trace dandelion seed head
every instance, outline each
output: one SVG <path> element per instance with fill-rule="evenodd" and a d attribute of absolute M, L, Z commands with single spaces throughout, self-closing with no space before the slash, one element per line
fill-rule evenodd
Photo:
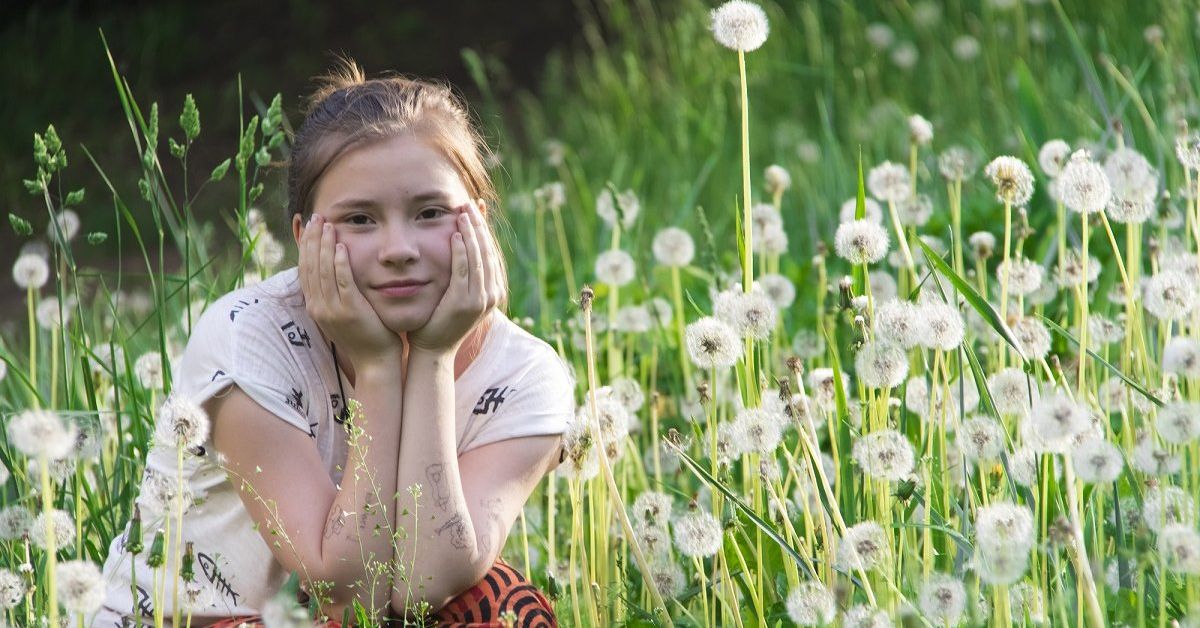
<path fill-rule="evenodd" d="M 622 250 L 613 249 L 602 252 L 598 255 L 595 263 L 594 270 L 597 281 L 604 284 L 617 287 L 626 285 L 634 279 L 636 268 L 635 262 L 630 254 Z"/>
<path fill-rule="evenodd" d="M 1012 325 L 1011 330 L 1015 339 L 1020 347 L 1026 358 L 1037 361 L 1047 356 L 1051 345 L 1051 338 L 1048 330 L 1040 320 L 1033 318 L 1023 318 Z"/>
<path fill-rule="evenodd" d="M 1167 526 L 1173 524 L 1180 524 L 1193 527 L 1196 523 L 1195 504 L 1191 496 L 1183 489 L 1179 487 L 1166 485 L 1158 485 L 1148 490 L 1145 494 L 1142 511 L 1142 519 L 1152 531 L 1159 533 Z"/>
<path fill-rule="evenodd" d="M 765 169 L 764 176 L 767 190 L 769 194 L 774 195 L 779 194 L 789 189 L 793 183 L 790 175 L 786 169 L 776 164 L 772 164 Z"/>
<path fill-rule="evenodd" d="M 761 237 L 754 239 L 752 247 L 755 253 L 770 255 L 781 255 L 787 252 L 788 244 L 788 237 L 786 231 L 781 227 L 772 227 L 765 230 Z"/>
<path fill-rule="evenodd" d="M 809 373 L 809 385 L 812 398 L 822 411 L 831 411 L 836 408 L 835 393 L 834 370 L 827 368 L 816 368 Z M 843 371 L 840 376 L 844 391 L 849 391 L 852 385 L 850 377 Z"/>
<path fill-rule="evenodd" d="M 927 331 L 926 322 L 920 315 L 920 307 L 916 304 L 906 300 L 890 299 L 881 303 L 877 301 L 874 320 L 877 337 L 881 340 L 890 342 L 905 349 L 910 349 L 918 345 Z"/>
<path fill-rule="evenodd" d="M 889 245 L 889 238 L 887 232 L 878 224 L 865 220 L 856 220 L 851 222 L 841 223 L 838 228 L 835 237 L 835 248 L 838 256 L 853 264 L 868 264 L 878 262 L 887 253 Z"/>
<path fill-rule="evenodd" d="M 654 320 L 646 305 L 624 305 L 618 310 L 613 326 L 615 330 L 626 333 L 646 333 L 654 328 Z"/>
<path fill-rule="evenodd" d="M 832 593 L 818 580 L 804 580 L 792 589 L 786 600 L 786 608 L 789 618 L 799 626 L 814 626 L 832 624 L 836 614 L 836 601 Z"/>
<path fill-rule="evenodd" d="M 32 409 L 21 412 L 11 419 L 7 430 L 10 445 L 31 458 L 43 458 L 55 460 L 67 457 L 75 450 L 78 428 L 72 423 L 64 421 L 57 413 L 47 410 Z"/>
<path fill-rule="evenodd" d="M 911 193 L 911 180 L 909 170 L 902 165 L 889 161 L 884 161 L 869 171 L 867 181 L 867 188 L 873 197 L 882 203 L 904 201 Z"/>
<path fill-rule="evenodd" d="M 864 198 L 864 219 L 882 225 L 883 221 L 883 209 L 875 199 L 868 196 Z M 856 220 L 857 202 L 857 198 L 853 197 L 843 202 L 839 210 L 839 223 L 846 223 Z"/>
<path fill-rule="evenodd" d="M 742 338 L 768 339 L 774 330 L 777 322 L 778 313 L 775 304 L 765 292 L 752 290 L 751 292 L 727 291 L 720 293 L 714 305 L 716 317 L 730 325 Z"/>
<path fill-rule="evenodd" d="M 1085 277 L 1082 253 L 1075 249 L 1067 249 L 1060 265 L 1057 269 L 1057 283 L 1064 288 L 1072 288 L 1083 285 Z M 1089 255 L 1086 272 L 1086 283 L 1090 284 L 1095 282 L 1099 277 L 1102 265 L 1096 257 Z"/>
<path fill-rule="evenodd" d="M 885 342 L 877 341 L 865 343 L 855 357 L 856 373 L 862 383 L 869 388 L 893 388 L 898 386 L 906 379 L 908 372 L 908 362 L 906 353 L 900 348 Z"/>
<path fill-rule="evenodd" d="M 981 50 L 981 47 L 977 39 L 969 35 L 960 35 L 953 40 L 952 45 L 952 51 L 955 57 L 961 61 L 972 61 L 977 58 Z"/>
<path fill-rule="evenodd" d="M 938 168 L 941 175 L 949 181 L 964 181 L 973 177 L 978 167 L 976 159 L 973 153 L 964 147 L 956 145 L 948 148 L 938 156 Z"/>
<path fill-rule="evenodd" d="M 206 412 L 198 405 L 182 396 L 173 394 L 166 399 L 160 407 L 155 423 L 155 439 L 159 445 L 172 449 L 178 448 L 191 449 L 201 446 L 208 439 L 210 428 L 210 420 Z"/>
<path fill-rule="evenodd" d="M 1089 338 L 1100 344 L 1109 344 L 1119 342 L 1124 339 L 1124 326 L 1113 320 L 1100 314 L 1089 314 Z"/>
<path fill-rule="evenodd" d="M 1130 387 L 1118 377 L 1114 376 L 1104 381 L 1098 389 L 1097 397 L 1101 404 L 1101 407 L 1115 409 L 1123 409 L 1130 405 L 1139 412 L 1149 412 L 1152 404 L 1146 398 L 1139 394 L 1134 394 Z"/>
<path fill-rule="evenodd" d="M 931 122 L 919 114 L 912 114 L 907 120 L 910 138 L 913 143 L 919 145 L 927 145 L 932 141 L 934 130 Z"/>
<path fill-rule="evenodd" d="M 171 515 L 180 507 L 185 514 L 191 507 L 195 501 L 193 492 L 188 484 L 184 483 L 182 490 L 178 482 L 174 477 L 152 470 L 146 470 L 143 475 L 139 493 L 136 500 L 146 521 L 154 521 Z"/>
<path fill-rule="evenodd" d="M 1187 169 L 1195 171 L 1200 171 L 1200 133 L 1190 133 L 1192 134 L 1182 135 L 1176 138 L 1175 147 L 1176 155 L 1181 164 Z"/>
<path fill-rule="evenodd" d="M 964 457 L 971 461 L 997 461 L 1006 449 L 1007 441 L 1007 435 L 1002 425 L 993 419 L 985 416 L 976 416 L 965 421 L 956 431 L 956 439 L 960 451 Z"/>
<path fill-rule="evenodd" d="M 981 582 L 990 585 L 1012 585 L 1022 578 L 1028 569 L 1028 549 L 1020 552 L 993 551 L 989 552 L 978 552 L 973 556 L 971 566 L 976 572 Z"/>
<path fill-rule="evenodd" d="M 673 532 L 677 549 L 685 556 L 702 558 L 714 555 L 720 550 L 723 534 L 720 522 L 709 512 L 694 509 L 689 512 L 677 518 L 673 527 Z"/>
<path fill-rule="evenodd" d="M 945 625 L 956 625 L 966 608 L 967 597 L 965 588 L 961 580 L 945 574 L 934 574 L 922 585 L 919 596 L 919 604 L 921 612 L 929 619 Z"/>
<path fill-rule="evenodd" d="M 539 205 L 550 211 L 558 211 L 566 204 L 566 197 L 565 186 L 560 182 L 550 182 L 534 190 L 533 195 L 534 202 Z M 561 151 L 557 159 L 561 162 Z M 598 198 L 597 205 L 603 202 Z M 607 188 L 602 194 L 608 192 Z M 600 211 L 598 206 L 597 210 Z"/>
<path fill-rule="evenodd" d="M 846 529 L 845 535 L 838 545 L 835 563 L 835 568 L 844 572 L 851 573 L 859 569 L 866 571 L 885 567 L 890 559 L 890 541 L 883 527 L 873 521 L 863 521 Z"/>
<path fill-rule="evenodd" d="M 21 577 L 15 573 L 7 569 L 0 568 L 0 610 L 6 610 L 15 608 L 21 601 L 25 595 L 26 589 L 23 581 Z"/>
<path fill-rule="evenodd" d="M 919 59 L 919 51 L 915 44 L 909 41 L 904 41 L 897 44 L 895 48 L 891 51 L 890 59 L 895 66 L 903 70 L 910 70 L 915 66 Z"/>
<path fill-rule="evenodd" d="M 19 255 L 12 266 L 12 276 L 18 287 L 24 290 L 29 289 L 38 290 L 46 284 L 49 278 L 50 270 L 47 260 L 42 255 L 30 252 Z"/>
<path fill-rule="evenodd" d="M 658 325 L 664 328 L 668 328 L 673 320 L 673 310 L 669 301 L 662 297 L 654 297 L 644 304 Z"/>
<path fill-rule="evenodd" d="M 688 583 L 687 577 L 682 569 L 676 562 L 663 558 L 649 563 L 650 574 L 660 594 L 667 599 L 674 599 L 679 597 L 683 594 Z"/>
<path fill-rule="evenodd" d="M 730 49 L 745 52 L 756 50 L 764 44 L 770 31 L 767 15 L 759 5 L 743 0 L 730 0 L 711 12 L 711 30 L 718 43 Z"/>
<path fill-rule="evenodd" d="M 997 196 L 1000 201 L 1009 203 L 1014 206 L 1024 206 L 1032 197 L 1034 181 L 1033 175 L 1028 166 L 1020 159 L 1010 156 L 1001 156 L 992 160 L 985 168 L 985 175 L 991 180 L 997 191 Z"/>
<path fill-rule="evenodd" d="M 1034 544 L 1034 529 L 1032 513 L 1027 507 L 1003 501 L 995 501 L 991 504 L 979 507 L 976 518 L 976 534 L 977 548 L 984 554 L 1025 554 Z"/>
<path fill-rule="evenodd" d="M 1074 437 L 1088 429 L 1091 423 L 1091 417 L 1087 409 L 1060 392 L 1055 392 L 1040 399 L 1035 403 L 1029 421 L 1031 444 L 1042 451 L 1058 453 L 1065 451 Z"/>
<path fill-rule="evenodd" d="M 653 253 L 659 264 L 670 267 L 681 267 L 690 264 L 694 257 L 695 247 L 693 239 L 687 231 L 677 227 L 666 227 L 657 233 L 652 244 Z"/>
<path fill-rule="evenodd" d="M 1111 185 L 1103 167 L 1091 160 L 1089 153 L 1085 150 L 1079 150 L 1074 152 L 1058 177 L 1060 195 L 1065 206 L 1075 212 L 1083 214 L 1090 214 L 1102 211 L 1108 204 L 1112 193 Z"/>
<path fill-rule="evenodd" d="M 942 302 L 925 302 L 918 309 L 918 315 L 924 322 L 924 329 L 929 333 L 919 338 L 920 344 L 926 347 L 949 351 L 956 349 L 963 341 L 965 334 L 965 321 L 957 308 Z"/>
<path fill-rule="evenodd" d="M 630 413 L 636 413 L 643 405 L 645 400 L 645 396 L 642 388 L 638 380 L 630 377 L 617 377 L 612 380 L 610 384 L 612 396 Z"/>
<path fill-rule="evenodd" d="M 46 235 L 53 241 L 57 241 L 59 236 L 55 229 L 55 222 L 57 222 L 58 227 L 66 241 L 70 241 L 74 239 L 78 233 L 81 227 L 81 221 L 79 216 L 74 210 L 68 209 L 64 209 L 54 214 L 54 218 L 47 223 Z"/>
<path fill-rule="evenodd" d="M 1155 208 L 1154 201 L 1147 201 L 1134 197 L 1114 195 L 1110 201 L 1106 211 L 1109 218 L 1114 222 L 1124 224 L 1143 224 L 1153 216 Z"/>
<path fill-rule="evenodd" d="M 786 418 L 780 414 L 762 407 L 742 409 L 737 415 L 735 421 L 740 424 L 739 429 L 744 439 L 743 453 L 754 452 L 764 456 L 772 455 L 782 439 L 782 428 L 786 423 Z"/>
<path fill-rule="evenodd" d="M 1039 264 L 1025 257 L 1015 256 L 998 264 L 996 271 L 996 277 L 1001 282 L 1008 281 L 1008 295 L 1015 296 L 1029 295 L 1034 292 L 1042 285 L 1045 269 Z"/>
<path fill-rule="evenodd" d="M 1196 439 L 1200 434 L 1200 404 L 1184 401 L 1171 401 L 1158 410 L 1156 425 L 1158 434 L 1165 442 L 1178 445 L 1186 444 Z"/>
<path fill-rule="evenodd" d="M 84 560 L 72 560 L 58 564 L 56 571 L 56 581 L 58 600 L 69 613 L 81 615 L 91 613 L 99 609 L 105 598 L 105 584 L 99 568 L 92 562 Z"/>
<path fill-rule="evenodd" d="M 810 359 L 818 357 L 824 354 L 825 350 L 825 341 L 823 337 L 814 331 L 809 329 L 799 329 L 793 337 L 791 345 L 792 350 L 802 359 Z"/>
<path fill-rule="evenodd" d="M 968 244 L 975 257 L 987 259 L 995 252 L 997 242 L 995 236 L 989 232 L 983 231 L 979 231 L 971 234 L 968 238 Z"/>
<path fill-rule="evenodd" d="M 1034 395 L 1032 398 L 1030 390 L 1031 385 L 1025 373 L 1018 368 L 1008 367 L 988 377 L 988 388 L 992 395 L 997 411 L 1007 415 L 1022 415 L 1029 411 L 1033 399 L 1036 399 L 1036 386 L 1032 386 Z"/>
<path fill-rule="evenodd" d="M 1170 270 L 1161 271 L 1150 277 L 1145 286 L 1143 304 L 1146 310 L 1160 320 L 1169 321 L 1179 320 L 1187 316 L 1195 309 L 1198 298 L 1194 283 L 1182 272 Z"/>
<path fill-rule="evenodd" d="M 658 491 L 648 490 L 642 492 L 635 500 L 631 508 L 631 522 L 636 526 L 648 526 L 665 528 L 669 526 L 672 514 L 672 501 L 670 496 Z"/>
<path fill-rule="evenodd" d="M 1166 344 L 1163 355 L 1163 370 L 1168 373 L 1172 373 L 1190 378 L 1200 377 L 1200 340 L 1178 336 L 1170 339 Z"/>
<path fill-rule="evenodd" d="M 783 310 L 791 306 L 796 296 L 796 289 L 792 281 L 783 275 L 776 273 L 768 273 L 761 276 L 756 280 L 755 287 L 763 291 L 778 310 Z"/>
<path fill-rule="evenodd" d="M 1158 174 L 1142 154 L 1130 148 L 1119 148 L 1108 155 L 1104 162 L 1104 170 L 1109 180 L 1114 198 L 1135 200 L 1145 203 L 1152 203 L 1157 196 L 1158 188 Z"/>
<path fill-rule="evenodd" d="M 55 547 L 60 551 L 74 546 L 75 536 L 75 527 L 74 520 L 70 514 L 61 510 L 55 509 L 50 511 L 48 518 L 45 512 L 37 514 L 29 530 L 29 539 L 35 546 L 45 549 L 49 549 L 48 520 L 53 519 Z"/>
<path fill-rule="evenodd" d="M 877 22 L 869 24 L 866 28 L 865 35 L 867 40 L 871 46 L 880 51 L 888 49 L 894 43 L 895 37 L 894 32 L 891 27 L 884 23 Z"/>
<path fill-rule="evenodd" d="M 1176 573 L 1191 575 L 1200 574 L 1200 535 L 1191 525 L 1177 524 L 1168 524 L 1159 532 L 1158 543 L 1159 553 L 1166 568 Z"/>
<path fill-rule="evenodd" d="M 0 510 L 0 540 L 12 540 L 19 539 L 29 533 L 34 521 L 34 514 L 26 507 L 19 505 L 13 505 Z"/>
<path fill-rule="evenodd" d="M 76 299 L 72 294 L 65 298 L 61 309 L 59 299 L 55 296 L 49 296 L 41 300 L 36 306 L 36 317 L 37 323 L 42 329 L 53 331 L 58 329 L 71 319 L 72 310 L 76 305 Z"/>
<path fill-rule="evenodd" d="M 896 203 L 897 216 L 902 225 L 906 226 L 921 227 L 925 226 L 933 215 L 933 203 L 931 198 L 924 194 L 911 195 Z"/>
<path fill-rule="evenodd" d="M 148 390 L 160 390 L 163 386 L 163 366 L 161 353 L 157 350 L 150 350 L 143 354 L 135 361 L 134 372 L 142 387 Z"/>
<path fill-rule="evenodd" d="M 1120 475 L 1124 466 L 1124 461 L 1119 448 L 1102 438 L 1087 438 L 1073 447 L 1071 461 L 1074 471 L 1081 481 L 1086 483 L 1101 484 L 1115 481 Z"/>
<path fill-rule="evenodd" d="M 1140 438 L 1136 443 L 1131 453 L 1131 466 L 1137 470 L 1152 476 L 1167 475 L 1172 475 L 1180 471 L 1182 462 L 1179 456 L 1157 445 L 1154 439 L 1147 435 Z"/>
<path fill-rule="evenodd" d="M 1053 139 L 1043 144 L 1039 151 L 1038 162 L 1043 172 L 1052 179 L 1058 177 L 1070 158 L 1071 154 L 1071 147 L 1063 139 Z"/>
<path fill-rule="evenodd" d="M 689 354 L 695 366 L 705 369 L 730 367 L 737 361 L 741 350 L 739 338 L 736 331 L 726 323 L 714 317 L 703 317 L 688 325 L 685 332 L 685 338 Z"/>
<path fill-rule="evenodd" d="M 893 429 L 882 429 L 864 436 L 855 441 L 852 451 L 852 456 L 857 464 L 871 477 L 896 482 L 906 479 L 911 474 L 915 464 L 915 454 L 912 445 L 904 435 Z"/>

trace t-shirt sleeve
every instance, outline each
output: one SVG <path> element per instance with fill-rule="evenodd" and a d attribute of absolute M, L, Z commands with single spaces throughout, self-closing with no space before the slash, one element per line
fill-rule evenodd
<path fill-rule="evenodd" d="M 174 393 L 183 395 L 200 405 L 234 383 L 259 405 L 279 418 L 307 433 L 311 433 L 307 416 L 309 401 L 292 347 L 303 348 L 306 342 L 311 349 L 311 331 L 303 328 L 303 323 L 287 319 L 286 310 L 271 302 L 242 299 L 234 301 L 220 300 L 208 308 L 194 327 L 174 380 Z"/>
<path fill-rule="evenodd" d="M 565 362 L 548 346 L 542 346 L 509 390 L 490 390 L 484 395 L 494 400 L 507 397 L 494 414 L 480 429 L 473 439 L 462 448 L 462 452 L 495 442 L 518 437 L 562 434 L 574 413 L 574 394 L 575 382 Z"/>

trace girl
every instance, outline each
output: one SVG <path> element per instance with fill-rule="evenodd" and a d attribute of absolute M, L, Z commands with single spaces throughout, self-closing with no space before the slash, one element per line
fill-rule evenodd
<path fill-rule="evenodd" d="M 551 347 L 522 330 L 496 308 L 506 305 L 506 271 L 487 218 L 496 194 L 484 165 L 485 146 L 470 122 L 465 107 L 445 86 L 398 77 L 365 80 L 360 69 L 349 61 L 314 94 L 309 112 L 294 139 L 288 175 L 288 214 L 299 251 L 299 266 L 216 300 L 197 321 L 175 374 L 173 396 L 156 421 L 186 421 L 190 401 L 211 418 L 211 436 L 183 456 L 187 502 L 181 533 L 195 556 L 195 582 L 174 596 L 175 552 L 156 570 L 126 550 L 129 528 L 112 542 L 104 569 L 108 582 L 106 603 L 92 627 L 133 625 L 132 615 L 182 620 L 191 609 L 191 625 L 254 625 L 293 571 L 328 618 L 339 619 L 354 600 L 382 616 L 412 618 L 429 611 L 441 623 L 485 623 L 514 615 L 519 625 L 554 625 L 554 616 L 544 596 L 497 557 L 515 519 L 543 475 L 559 461 L 560 437 L 574 408 L 572 375 Z M 176 475 L 177 452 L 154 448 L 148 455 L 142 502 L 148 533 L 158 526 L 146 496 L 157 477 L 170 487 Z"/>

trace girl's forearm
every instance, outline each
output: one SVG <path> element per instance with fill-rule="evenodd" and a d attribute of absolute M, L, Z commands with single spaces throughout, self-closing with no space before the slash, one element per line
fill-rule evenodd
<path fill-rule="evenodd" d="M 385 576 L 387 569 L 369 569 L 372 563 L 389 565 L 393 554 L 391 534 L 395 529 L 396 515 L 394 500 L 403 397 L 402 388 L 396 384 L 401 379 L 399 363 L 366 366 L 356 373 L 355 397 L 362 406 L 362 413 L 351 422 L 350 447 L 340 485 L 325 521 L 321 553 L 324 576 L 336 586 L 330 593 L 336 609 L 355 597 L 367 607 L 385 608 L 390 600 L 390 591 Z"/>
<path fill-rule="evenodd" d="M 399 516 L 396 524 L 408 532 L 397 539 L 396 561 L 404 567 L 405 581 L 398 580 L 391 596 L 394 608 L 405 613 L 424 600 L 436 610 L 452 597 L 475 582 L 479 553 L 475 530 L 463 491 L 457 457 L 453 353 L 441 354 L 411 351 L 404 393 L 404 410 L 396 484 L 398 491 L 396 512 L 409 514 Z M 420 497 L 415 506 L 408 487 L 421 485 Z"/>

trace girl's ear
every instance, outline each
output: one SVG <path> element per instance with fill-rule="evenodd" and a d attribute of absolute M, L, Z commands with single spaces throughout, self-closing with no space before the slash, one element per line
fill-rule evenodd
<path fill-rule="evenodd" d="M 303 221 L 300 213 L 292 214 L 292 228 L 295 242 L 298 247 L 299 245 L 303 227 Z"/>

